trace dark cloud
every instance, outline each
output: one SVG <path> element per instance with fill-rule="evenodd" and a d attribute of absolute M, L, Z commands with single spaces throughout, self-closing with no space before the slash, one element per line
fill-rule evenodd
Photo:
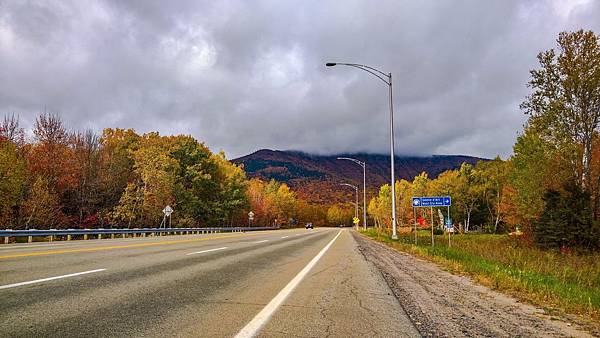
<path fill-rule="evenodd" d="M 30 125 L 40 111 L 58 112 L 72 129 L 116 127 L 133 128 L 141 132 L 156 130 L 166 134 L 190 133 L 216 150 L 224 149 L 231 158 L 264 147 L 324 153 L 341 152 L 387 152 L 389 144 L 387 87 L 369 74 L 348 67 L 324 68 L 325 61 L 342 61 L 368 64 L 393 73 L 397 152 L 410 154 L 457 153 L 491 157 L 509 155 L 516 135 L 525 120 L 517 105 L 527 93 L 528 70 L 536 66 L 537 52 L 553 47 L 558 31 L 590 28 L 600 34 L 600 2 L 592 0 L 565 1 L 274 1 L 60 1 L 0 1 L 0 113 L 18 113 L 25 125 Z"/>

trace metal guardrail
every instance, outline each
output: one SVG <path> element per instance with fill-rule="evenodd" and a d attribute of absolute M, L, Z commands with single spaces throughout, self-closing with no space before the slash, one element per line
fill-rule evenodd
<path fill-rule="evenodd" d="M 227 232 L 236 232 L 270 230 L 279 229 L 279 227 L 213 227 L 211 228 L 142 228 L 120 229 L 63 229 L 59 230 L 55 229 L 41 230 L 34 229 L 22 230 L 0 230 L 0 237 L 4 237 L 4 243 L 9 243 L 11 237 L 28 237 L 28 242 L 32 242 L 32 237 L 45 237 L 50 236 L 50 242 L 57 236 L 66 236 L 68 241 L 73 236 L 79 236 L 83 235 L 85 240 L 90 235 L 94 235 L 101 239 L 103 235 L 108 235 L 114 238 L 114 235 L 140 235 L 145 236 L 148 234 L 185 234 L 201 234 Z"/>

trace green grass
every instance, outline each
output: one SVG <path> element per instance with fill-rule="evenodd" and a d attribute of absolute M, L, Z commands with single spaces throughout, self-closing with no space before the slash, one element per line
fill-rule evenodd
<path fill-rule="evenodd" d="M 435 239 L 436 247 L 431 247 L 431 234 L 423 231 L 418 232 L 418 245 L 414 246 L 414 234 L 401 235 L 398 241 L 392 241 L 387 233 L 370 230 L 364 234 L 398 249 L 436 262 L 455 272 L 472 276 L 478 282 L 494 289 L 508 292 L 521 299 L 543 307 L 551 313 L 567 313 L 581 315 L 589 318 L 596 323 L 600 322 L 600 253 L 574 254 L 562 254 L 558 252 L 541 250 L 527 245 L 521 240 L 505 235 L 485 235 L 479 234 L 453 235 L 451 247 L 448 247 L 447 237 L 439 235 Z"/>

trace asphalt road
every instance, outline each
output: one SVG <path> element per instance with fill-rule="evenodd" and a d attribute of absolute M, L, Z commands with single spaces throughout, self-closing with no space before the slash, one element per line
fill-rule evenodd
<path fill-rule="evenodd" d="M 63 242 L 43 244 L 0 245 L 0 337 L 34 336 L 38 337 L 101 336 L 153 337 L 157 336 L 230 337 L 236 336 L 287 337 L 298 336 L 331 337 L 416 337 L 418 333 L 377 269 L 358 251 L 356 242 L 349 230 L 330 229 L 266 231 L 265 232 Z"/>

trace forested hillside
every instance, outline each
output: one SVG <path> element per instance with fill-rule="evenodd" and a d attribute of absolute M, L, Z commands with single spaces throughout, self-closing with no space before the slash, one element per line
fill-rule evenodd
<path fill-rule="evenodd" d="M 100 136 L 91 131 L 69 131 L 57 115 L 40 114 L 30 134 L 20 127 L 18 117 L 6 116 L 0 125 L 0 228 L 36 228 L 155 227 L 161 223 L 163 207 L 170 205 L 175 211 L 172 216 L 172 227 L 247 225 L 247 212 L 254 209 L 256 216 L 254 225 L 293 225 L 297 219 L 317 219 L 318 209 L 302 201 L 284 184 L 274 182 L 249 181 L 241 168 L 228 161 L 223 153 L 213 153 L 202 143 L 188 135 L 162 136 L 155 132 L 140 135 L 130 129 L 105 129 Z"/>

